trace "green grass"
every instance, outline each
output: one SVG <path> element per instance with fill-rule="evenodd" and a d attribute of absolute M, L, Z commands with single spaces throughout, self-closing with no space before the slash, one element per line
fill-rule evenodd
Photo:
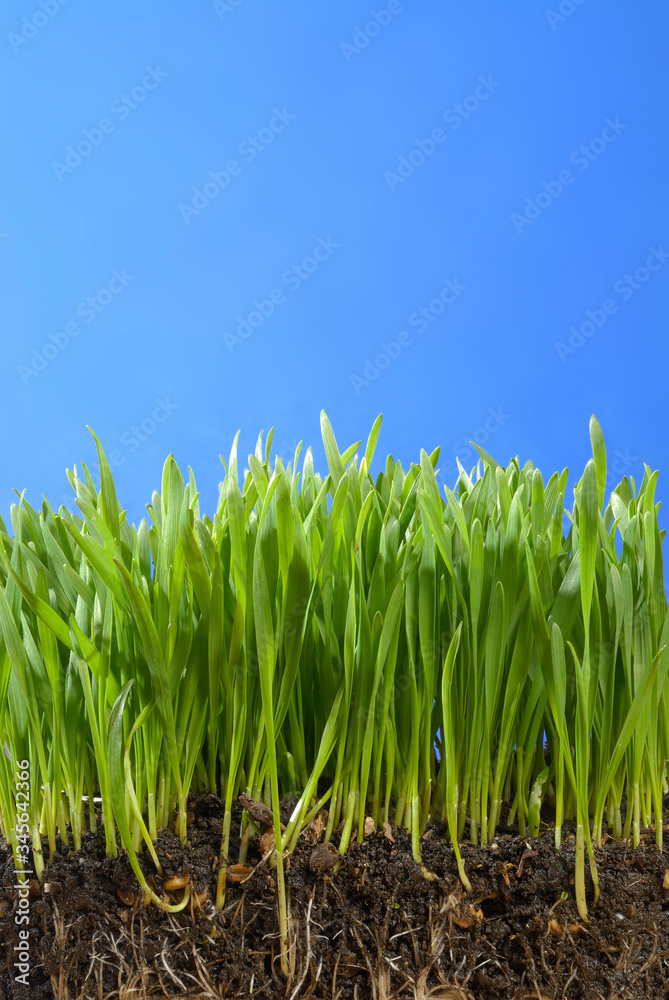
<path fill-rule="evenodd" d="M 32 508 L 23 497 L 11 510 L 11 534 L 0 517 L 0 746 L 0 829 L 17 850 L 15 762 L 30 761 L 29 836 L 38 875 L 43 870 L 42 834 L 53 852 L 58 834 L 78 848 L 84 831 L 96 828 L 95 812 L 86 806 L 99 791 L 107 852 L 124 848 L 145 891 L 164 907 L 184 907 L 150 891 L 136 858 L 144 849 L 153 853 L 158 829 L 172 823 L 185 842 L 188 791 L 216 792 L 225 802 L 216 906 L 224 905 L 227 863 L 244 859 L 251 819 L 244 813 L 241 859 L 229 859 L 232 803 L 244 791 L 273 809 L 280 922 L 285 947 L 287 920 L 282 860 L 319 807 L 328 809 L 327 837 L 343 822 L 340 852 L 363 833 L 366 810 L 378 825 L 391 816 L 411 832 L 415 862 L 422 865 L 419 836 L 432 816 L 446 820 L 465 887 L 470 885 L 458 849 L 468 821 L 470 839 L 489 844 L 506 802 L 524 837 L 538 834 L 541 804 L 547 797 L 556 808 L 555 848 L 565 819 L 576 822 L 576 901 L 586 919 L 584 860 L 587 851 L 598 897 L 593 848 L 605 829 L 638 845 L 642 827 L 655 823 L 655 838 L 662 845 L 661 803 L 669 754 L 669 626 L 656 493 L 657 474 L 647 468 L 640 486 L 625 478 L 606 498 L 606 452 L 597 420 L 589 426 L 593 452 L 566 511 L 567 469 L 545 481 L 532 463 L 499 465 L 481 449 L 477 469 L 461 472 L 455 492 L 437 487 L 438 450 L 405 469 L 390 456 L 375 479 L 369 473 L 381 424 L 377 419 L 363 452 L 359 441 L 341 453 L 325 413 L 321 422 L 328 472 L 324 479 L 314 471 L 311 449 L 284 467 L 260 436 L 240 486 L 235 439 L 213 518 L 201 513 L 193 471 L 186 482 L 171 455 L 141 524 L 130 526 L 117 498 L 111 471 L 96 437 L 102 482 L 68 471 L 79 511 Z M 289 825 L 281 831 L 278 800 L 288 791 L 300 798 Z M 545 732 L 551 757 L 547 767 L 541 743 Z"/>

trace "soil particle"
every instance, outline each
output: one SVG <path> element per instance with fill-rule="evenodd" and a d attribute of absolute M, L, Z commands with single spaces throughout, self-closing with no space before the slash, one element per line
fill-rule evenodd
<path fill-rule="evenodd" d="M 669 863 L 647 834 L 638 849 L 609 840 L 596 853 L 602 899 L 586 923 L 579 920 L 574 898 L 574 836 L 567 823 L 563 829 L 563 848 L 556 853 L 552 828 L 533 839 L 499 831 L 488 850 L 465 841 L 460 847 L 474 892 L 467 896 L 459 882 L 454 855 L 441 823 L 432 823 L 432 835 L 421 839 L 422 862 L 437 878 L 428 882 L 412 858 L 410 837 L 405 830 L 383 828 L 350 847 L 344 864 L 336 870 L 312 862 L 318 851 L 330 859 L 332 849 L 302 836 L 285 874 L 289 905 L 291 985 L 280 974 L 275 872 L 255 836 L 249 838 L 243 881 L 228 881 L 223 911 L 214 910 L 224 804 L 213 795 L 191 801 L 187 844 L 182 850 L 173 830 L 161 830 L 156 848 L 165 872 L 160 879 L 147 856 L 140 863 L 157 895 L 165 894 L 163 879 L 189 875 L 193 894 L 190 905 L 174 915 L 146 903 L 123 851 L 117 858 L 105 858 L 104 837 L 88 834 L 76 854 L 62 844 L 45 869 L 42 895 L 30 897 L 30 985 L 27 989 L 14 981 L 13 956 L 18 940 L 13 862 L 6 844 L 0 842 L 0 1000 L 89 1000 L 154 997 L 289 997 L 301 982 L 297 997 L 350 999 L 387 996 L 488 1000 L 554 1000 L 651 1000 L 669 996 L 666 970 L 669 959 Z M 229 863 L 237 863 L 242 806 L 234 803 Z"/>
<path fill-rule="evenodd" d="M 312 851 L 309 858 L 309 867 L 312 872 L 324 872 L 329 870 L 336 864 L 339 859 L 339 855 L 336 848 L 332 842 L 328 841 L 315 847 Z"/>

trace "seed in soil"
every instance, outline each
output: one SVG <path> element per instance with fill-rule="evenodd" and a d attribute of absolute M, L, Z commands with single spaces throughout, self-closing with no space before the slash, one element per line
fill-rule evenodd
<path fill-rule="evenodd" d="M 274 822 L 272 810 L 263 803 L 253 799 L 244 793 L 239 795 L 238 799 L 242 806 L 251 816 L 254 820 L 264 826 L 272 827 Z"/>
<path fill-rule="evenodd" d="M 312 871 L 320 873 L 330 870 L 337 862 L 341 858 L 333 843 L 329 841 L 325 843 L 317 846 L 311 853 L 309 860 L 309 866 Z"/>

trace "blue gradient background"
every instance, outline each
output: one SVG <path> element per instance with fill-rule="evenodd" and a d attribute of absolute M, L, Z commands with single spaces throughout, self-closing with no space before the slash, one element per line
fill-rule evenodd
<path fill-rule="evenodd" d="M 645 462 L 661 469 L 658 498 L 668 496 L 666 315 L 669 266 L 661 267 L 625 301 L 613 286 L 644 263 L 650 246 L 669 248 L 667 5 L 563 1 L 561 21 L 547 15 L 550 4 L 449 3 L 409 0 L 359 53 L 343 49 L 370 20 L 370 5 L 361 2 L 268 4 L 267 0 L 239 0 L 234 8 L 212 2 L 96 5 L 70 0 L 23 44 L 12 38 L 40 8 L 37 0 L 8 0 L 0 16 L 2 56 L 0 259 L 4 359 L 0 371 L 0 508 L 6 517 L 16 487 L 37 504 L 43 492 L 56 505 L 72 496 L 63 470 L 82 459 L 97 467 L 87 424 L 94 427 L 115 464 L 119 496 L 133 521 L 141 518 L 168 452 L 195 471 L 204 509 L 212 511 L 233 435 L 242 428 L 241 453 L 252 451 L 258 431 L 275 426 L 275 447 L 287 461 L 299 439 L 314 445 L 317 465 L 323 466 L 318 411 L 327 410 L 342 448 L 365 436 L 379 411 L 385 418 L 377 456 L 391 452 L 405 463 L 442 444 L 443 481 L 452 481 L 455 452 L 472 465 L 466 442 L 474 434 L 499 461 L 532 459 L 547 476 L 566 465 L 579 476 L 589 453 L 588 418 L 597 413 L 613 460 L 617 450 L 638 482 Z M 179 208 L 232 158 L 242 170 L 210 204 L 187 222 Z M 385 173 L 439 126 L 448 138 L 392 192 Z M 248 339 L 229 349 L 223 336 L 277 287 L 286 298 Z M 609 297 L 619 305 L 616 314 L 562 361 L 555 347 Z M 60 181 L 53 165 L 106 116 L 116 128 Z M 567 168 L 574 181 L 519 234 L 511 218 Z M 77 316 L 77 306 L 124 268 L 133 279 L 89 325 Z M 423 333 L 408 318 L 438 294 L 447 278 L 467 288 Z M 251 163 L 239 153 L 240 143 L 269 125 L 275 107 L 296 116 Z M 169 75 L 124 119 L 110 110 L 114 101 L 140 84 L 149 65 Z M 281 277 L 310 254 L 320 237 L 339 246 L 294 292 Z M 608 117 L 627 126 L 584 171 L 569 161 L 573 151 L 599 137 Z M 38 373 L 27 377 L 24 369 L 65 324 L 78 319 L 81 332 Z M 351 380 L 404 330 L 413 340 L 368 386 Z M 456 129 L 442 115 L 473 93 L 482 75 L 499 85 Z M 156 399 L 169 400 L 173 412 L 139 442 L 132 426 L 150 428 Z M 502 410 L 501 427 L 485 430 L 490 411 Z"/>

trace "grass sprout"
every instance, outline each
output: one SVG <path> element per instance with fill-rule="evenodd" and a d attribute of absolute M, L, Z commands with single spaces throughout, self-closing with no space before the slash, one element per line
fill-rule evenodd
<path fill-rule="evenodd" d="M 550 807 L 560 851 L 565 820 L 575 826 L 575 895 L 580 916 L 586 920 L 585 859 L 588 855 L 596 904 L 599 892 L 594 850 L 605 833 L 639 844 L 643 827 L 653 827 L 660 849 L 669 752 L 669 624 L 655 473 L 646 467 L 641 485 L 626 477 L 605 497 L 607 466 L 603 434 L 594 416 L 590 424 L 592 453 L 566 510 L 567 469 L 545 480 L 533 463 L 500 465 L 480 447 L 477 468 L 461 471 L 454 491 L 437 485 L 439 449 L 405 468 L 390 456 L 374 479 L 371 471 L 382 418 L 373 425 L 363 453 L 359 441 L 341 452 L 325 412 L 320 417 L 328 474 L 315 473 L 312 451 L 299 445 L 291 463 L 272 458 L 272 433 L 259 439 L 240 480 L 235 438 L 212 518 L 201 512 L 193 471 L 185 478 L 171 455 L 139 525 L 130 525 L 117 497 L 111 470 L 98 439 L 99 485 L 85 465 L 68 473 L 77 509 L 33 508 L 22 494 L 11 510 L 11 528 L 0 519 L 0 810 L 0 829 L 17 853 L 28 837 L 38 877 L 58 838 L 78 849 L 84 832 L 102 827 L 109 856 L 124 848 L 143 890 L 165 910 L 185 907 L 188 893 L 176 902 L 151 890 L 138 861 L 145 851 L 162 874 L 155 846 L 160 828 L 173 825 L 183 845 L 187 839 L 188 793 L 215 793 L 224 803 L 216 908 L 224 906 L 228 864 L 244 861 L 255 822 L 243 812 L 240 858 L 230 859 L 232 806 L 241 792 L 271 808 L 283 969 L 287 969 L 288 918 L 283 859 L 320 809 L 327 809 L 326 839 L 337 833 L 342 857 L 352 838 L 363 839 L 368 816 L 377 827 L 390 820 L 410 831 L 414 861 L 431 877 L 421 858 L 421 836 L 431 818 L 446 822 L 464 888 L 471 889 L 459 846 L 465 836 L 486 847 L 500 823 L 517 823 L 522 837 L 538 836 L 542 808 Z M 31 761 L 28 823 L 17 827 L 16 762 Z M 287 792 L 298 797 L 290 822 L 281 826 L 279 802 Z"/>

